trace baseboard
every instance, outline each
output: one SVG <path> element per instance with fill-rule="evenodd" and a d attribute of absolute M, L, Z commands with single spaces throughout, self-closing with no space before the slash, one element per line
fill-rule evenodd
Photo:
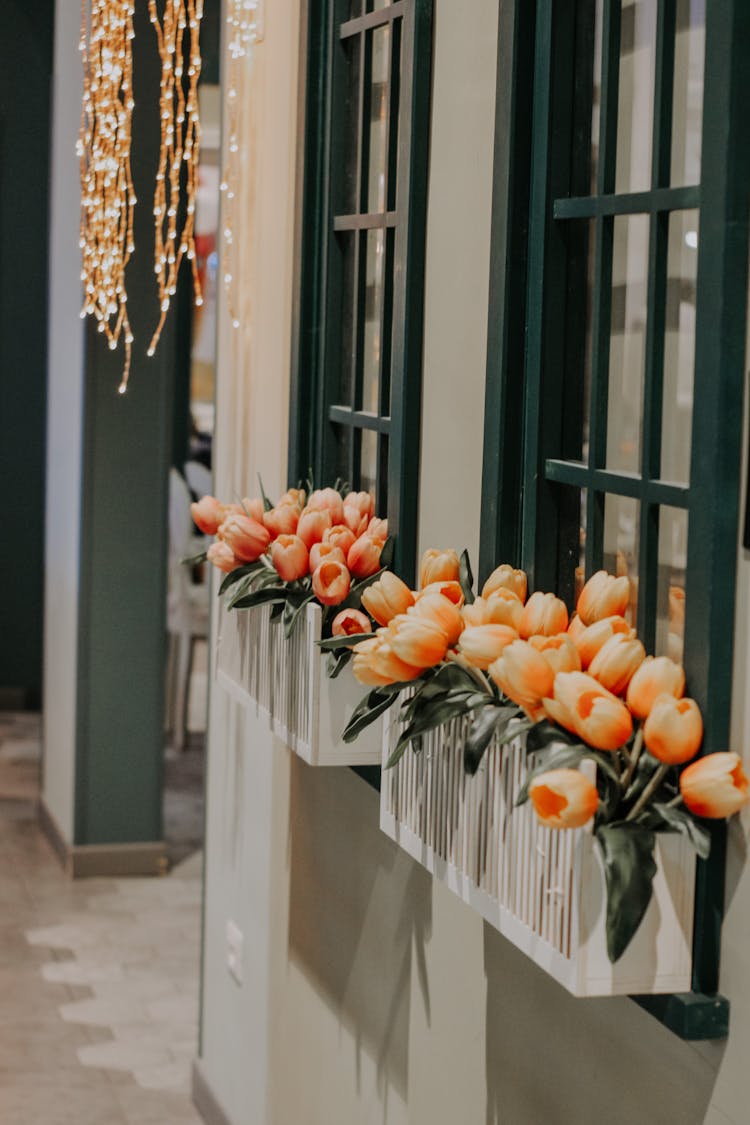
<path fill-rule="evenodd" d="M 38 801 L 38 817 L 40 826 L 65 872 L 72 878 L 99 877 L 153 876 L 165 874 L 168 868 L 165 843 L 161 841 L 138 843 L 83 845 L 73 845 L 68 842 L 43 798 Z"/>
<path fill-rule="evenodd" d="M 232 1125 L 232 1124 L 217 1100 L 203 1072 L 200 1059 L 194 1061 L 192 1072 L 192 1097 L 193 1103 L 207 1125 Z"/>

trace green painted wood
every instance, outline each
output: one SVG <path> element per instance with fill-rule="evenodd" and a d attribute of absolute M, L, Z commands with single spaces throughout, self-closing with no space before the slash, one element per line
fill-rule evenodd
<path fill-rule="evenodd" d="M 633 498 L 649 504 L 664 504 L 679 508 L 688 508 L 690 493 L 688 486 L 673 484 L 659 480 L 644 480 L 639 474 L 590 469 L 585 463 L 547 459 L 545 463 L 545 476 L 549 480 L 583 489 L 591 489 L 599 492 Z"/>
<path fill-rule="evenodd" d="M 691 1041 L 724 1039 L 728 1036 L 730 1008 L 729 1003 L 724 997 L 717 995 L 708 995 L 698 992 L 632 997 L 640 1006 L 656 1018 L 681 1039 Z"/>
<path fill-rule="evenodd" d="M 351 427 L 388 434 L 391 430 L 391 420 L 388 416 L 377 415 L 373 413 L 341 406 L 331 406 L 329 410 L 329 415 L 332 421 Z"/>
<path fill-rule="evenodd" d="M 401 18 L 408 16 L 408 8 L 410 0 L 394 0 L 394 2 L 382 8 L 368 12 L 363 15 L 347 21 L 341 24 L 339 35 L 343 39 L 357 35 Z"/>
<path fill-rule="evenodd" d="M 580 219 L 609 217 L 619 215 L 648 214 L 655 212 L 697 208 L 700 203 L 700 186 L 686 186 L 673 188 L 661 187 L 653 190 L 631 193 L 612 194 L 606 192 L 598 195 L 572 198 L 559 198 L 554 201 L 554 218 L 559 219 Z"/>

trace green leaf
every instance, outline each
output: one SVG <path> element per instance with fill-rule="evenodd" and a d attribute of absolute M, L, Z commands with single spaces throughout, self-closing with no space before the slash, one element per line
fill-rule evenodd
<path fill-rule="evenodd" d="M 203 551 L 195 555 L 181 558 L 180 561 L 181 565 L 189 566 L 198 565 L 207 560 L 207 552 Z"/>
<path fill-rule="evenodd" d="M 264 507 L 265 512 L 272 510 L 273 506 L 274 506 L 266 495 L 260 473 L 258 473 L 258 480 Z"/>
<path fill-rule="evenodd" d="M 288 602 L 285 612 L 284 627 L 285 637 L 290 638 L 300 615 L 304 610 L 308 603 L 314 599 L 314 595 L 311 591 L 309 594 L 303 596 L 296 605 L 292 602 Z"/>
<path fill-rule="evenodd" d="M 655 839 L 654 833 L 639 825 L 619 823 L 601 826 L 596 832 L 596 838 L 600 846 L 604 862 L 607 898 L 606 917 L 607 950 L 610 961 L 614 963 L 622 956 L 641 923 L 651 899 L 653 879 L 657 869 L 653 855 Z"/>
<path fill-rule="evenodd" d="M 472 604 L 475 600 L 475 595 L 473 591 L 473 575 L 469 557 L 468 550 L 464 549 L 461 554 L 460 558 L 459 579 L 466 604 Z"/>
<path fill-rule="evenodd" d="M 395 537 L 389 536 L 383 546 L 380 556 L 380 571 L 391 568 L 393 561 L 395 546 Z"/>
<path fill-rule="evenodd" d="M 286 603 L 285 601 L 278 601 L 271 604 L 270 621 L 272 623 L 278 622 L 280 618 L 282 618 Z"/>
<path fill-rule="evenodd" d="M 486 696 L 480 695 L 471 696 L 464 693 L 456 693 L 451 696 L 436 700 L 423 707 L 412 720 L 402 734 L 393 754 L 403 746 L 407 746 L 413 739 L 435 729 L 443 724 L 467 714 L 484 704 L 486 700 Z"/>
<path fill-rule="evenodd" d="M 711 849 L 711 835 L 707 828 L 694 818 L 688 810 L 679 806 L 675 807 L 660 803 L 655 801 L 650 807 L 672 831 L 679 832 L 687 838 L 701 859 L 707 859 Z"/>
<path fill-rule="evenodd" d="M 375 635 L 371 632 L 369 633 L 354 634 L 347 636 L 340 636 L 328 638 L 315 642 L 324 652 L 335 652 L 344 649 L 349 650 L 362 641 L 370 639 Z"/>
<path fill-rule="evenodd" d="M 326 661 L 326 674 L 328 678 L 333 679 L 337 678 L 341 671 L 349 662 L 352 656 L 349 650 L 344 649 L 334 653 L 328 653 Z"/>
<path fill-rule="evenodd" d="M 242 609 L 249 609 L 261 605 L 271 603 L 284 603 L 286 599 L 286 587 L 273 585 L 264 587 L 234 599 L 229 604 L 229 608 Z"/>
<path fill-rule="evenodd" d="M 234 570 L 226 575 L 222 581 L 219 590 L 219 594 L 222 595 L 229 589 L 240 581 L 245 578 L 254 576 L 263 567 L 257 563 L 253 563 L 238 567 Z"/>
<path fill-rule="evenodd" d="M 396 693 L 389 691 L 387 692 L 380 688 L 376 688 L 367 695 L 355 709 L 342 735 L 344 741 L 348 743 L 354 741 L 360 732 L 373 722 L 395 702 Z"/>
<path fill-rule="evenodd" d="M 494 706 L 488 706 L 478 715 L 474 718 L 464 746 L 463 760 L 465 772 L 473 776 L 477 771 L 486 750 L 494 735 L 501 718 L 501 709 Z"/>
<path fill-rule="evenodd" d="M 570 732 L 546 719 L 531 726 L 526 736 L 526 748 L 528 753 L 535 753 L 548 747 L 553 744 L 577 744 L 578 740 L 576 736 Z"/>

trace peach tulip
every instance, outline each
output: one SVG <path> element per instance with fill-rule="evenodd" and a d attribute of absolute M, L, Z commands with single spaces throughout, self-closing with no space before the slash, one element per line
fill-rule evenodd
<path fill-rule="evenodd" d="M 263 524 L 249 516 L 233 514 L 224 520 L 218 529 L 217 534 L 229 547 L 237 558 L 244 562 L 255 562 L 266 550 L 270 542 L 270 534 Z"/>
<path fill-rule="evenodd" d="M 295 535 L 299 519 L 299 510 L 293 504 L 281 504 L 262 514 L 262 522 L 273 538 L 283 535 Z"/>
<path fill-rule="evenodd" d="M 390 571 L 385 571 L 380 578 L 365 589 L 362 594 L 361 600 L 363 605 L 370 615 L 382 626 L 388 625 L 393 618 L 400 614 L 405 614 L 415 601 L 414 596 L 405 583 Z"/>
<path fill-rule="evenodd" d="M 554 680 L 553 697 L 543 701 L 544 709 L 551 718 L 595 748 L 602 750 L 613 751 L 625 744 L 632 735 L 632 721 L 630 713 L 622 701 L 604 688 L 591 676 L 582 672 L 557 673 Z"/>
<path fill-rule="evenodd" d="M 578 640 L 582 634 L 586 627 L 578 615 L 576 613 L 570 620 L 567 632 L 575 644 L 578 645 Z"/>
<path fill-rule="evenodd" d="M 487 598 L 501 589 L 506 589 L 516 594 L 522 603 L 526 602 L 527 590 L 527 576 L 523 570 L 513 568 L 508 564 L 501 564 L 492 573 L 484 584 L 482 591 L 482 597 Z"/>
<path fill-rule="evenodd" d="M 330 606 L 339 604 L 348 596 L 351 582 L 350 574 L 345 564 L 337 559 L 324 559 L 312 575 L 312 587 L 317 600 L 323 605 Z"/>
<path fill-rule="evenodd" d="M 345 556 L 347 555 L 356 538 L 353 533 L 345 524 L 341 524 L 325 530 L 322 542 L 326 544 L 331 544 L 340 548 Z"/>
<path fill-rule="evenodd" d="M 615 635 L 621 635 L 629 639 L 635 638 L 635 633 L 623 616 L 612 616 L 600 620 L 589 626 L 585 626 L 581 623 L 572 635 L 580 655 L 582 667 L 586 669 L 604 645 Z M 581 618 L 575 618 L 579 623 Z"/>
<path fill-rule="evenodd" d="M 460 572 L 460 560 L 455 550 L 446 550 L 428 549 L 423 555 L 420 563 L 419 584 L 422 589 L 435 582 L 442 581 L 458 581 Z"/>
<path fill-rule="evenodd" d="M 482 596 L 475 599 L 474 603 L 463 605 L 463 614 L 466 625 L 475 626 L 490 624 L 500 624 L 509 626 L 517 632 L 523 610 L 523 606 L 519 598 L 510 591 L 504 588 L 500 588 L 488 598 Z"/>
<path fill-rule="evenodd" d="M 191 504 L 190 509 L 192 520 L 202 533 L 209 535 L 215 535 L 220 524 L 224 517 L 224 506 L 213 495 L 205 495 L 197 502 Z"/>
<path fill-rule="evenodd" d="M 561 600 L 550 593 L 536 592 L 529 598 L 524 607 L 519 623 L 518 632 L 523 639 L 527 639 L 531 636 L 541 634 L 551 636 L 564 632 L 568 626 L 568 615 L 566 606 Z"/>
<path fill-rule="evenodd" d="M 357 609 L 344 609 L 337 614 L 332 623 L 332 636 L 351 636 L 373 632 L 369 617 Z"/>
<path fill-rule="evenodd" d="M 527 641 L 516 640 L 504 648 L 500 657 L 489 666 L 489 675 L 506 696 L 521 707 L 535 721 L 539 718 L 543 699 L 552 693 L 554 681 L 554 673 L 545 656 Z"/>
<path fill-rule="evenodd" d="M 423 669 L 437 665 L 444 659 L 448 646 L 447 636 L 441 628 L 431 620 L 411 613 L 393 618 L 388 627 L 389 642 L 394 654 L 407 665 Z"/>
<path fill-rule="evenodd" d="M 350 492 L 344 497 L 343 506 L 343 522 L 357 537 L 365 531 L 374 514 L 374 501 L 370 493 L 362 491 L 363 492 Z"/>
<path fill-rule="evenodd" d="M 343 501 L 339 492 L 331 487 L 311 492 L 306 505 L 307 509 L 313 511 L 321 510 L 330 512 L 333 525 L 344 523 Z"/>
<path fill-rule="evenodd" d="M 295 506 L 299 512 L 304 508 L 306 500 L 306 494 L 304 490 L 298 489 L 288 489 L 279 499 L 276 506 L 285 505 L 290 505 Z"/>
<path fill-rule="evenodd" d="M 462 656 L 475 667 L 485 670 L 499 658 L 506 647 L 518 639 L 518 634 L 514 629 L 506 625 L 498 624 L 487 624 L 466 627 L 460 637 L 458 649 Z"/>
<path fill-rule="evenodd" d="M 325 531 L 334 526 L 330 511 L 326 509 L 312 509 L 308 507 L 303 510 L 300 516 L 296 532 L 305 543 L 309 550 L 316 542 L 321 542 Z"/>
<path fill-rule="evenodd" d="M 422 597 L 439 594 L 460 608 L 464 603 L 464 596 L 463 591 L 459 582 L 450 580 L 452 581 L 440 581 L 429 584 L 419 591 L 414 593 L 417 601 Z"/>
<path fill-rule="evenodd" d="M 529 643 L 540 652 L 547 661 L 555 674 L 561 671 L 581 671 L 581 666 L 578 651 L 568 633 L 564 632 L 553 636 L 535 635 L 529 638 Z"/>
<path fill-rule="evenodd" d="M 272 563 L 282 580 L 286 582 L 292 582 L 300 579 L 308 574 L 309 562 L 308 550 L 301 538 L 294 534 L 283 534 L 278 536 L 271 546 L 270 550 Z"/>
<path fill-rule="evenodd" d="M 354 655 L 352 667 L 355 678 L 367 686 L 382 686 L 394 683 L 408 682 L 418 677 L 423 669 L 405 663 L 393 651 L 388 630 L 380 629 L 374 637 L 360 642 L 353 649 Z"/>
<path fill-rule="evenodd" d="M 314 543 L 309 552 L 309 570 L 312 574 L 318 567 L 324 559 L 336 560 L 344 564 L 346 563 L 346 557 L 341 548 L 329 543 Z"/>
<path fill-rule="evenodd" d="M 459 608 L 451 601 L 440 594 L 432 594 L 427 596 L 422 596 L 418 598 L 411 612 L 432 622 L 438 626 L 445 635 L 449 647 L 455 646 L 464 628 L 464 622 Z"/>
<path fill-rule="evenodd" d="M 370 537 L 366 532 L 351 545 L 347 557 L 347 562 L 352 575 L 359 580 L 369 577 L 377 572 L 380 566 L 380 557 L 383 546 L 383 541 Z"/>
<path fill-rule="evenodd" d="M 538 818 L 543 825 L 555 829 L 571 829 L 581 827 L 591 819 L 597 810 L 599 801 L 597 789 L 591 780 L 580 771 L 569 768 L 560 768 L 543 773 L 532 780 L 529 786 L 529 797 Z"/>
<path fill-rule="evenodd" d="M 681 772 L 679 783 L 683 801 L 688 810 L 697 816 L 714 819 L 724 818 L 733 815 L 747 803 L 749 783 L 739 756 L 731 752 L 721 752 L 708 755 L 697 760 Z"/>
<path fill-rule="evenodd" d="M 633 676 L 644 660 L 646 655 L 644 646 L 639 640 L 617 633 L 610 637 L 601 648 L 589 665 L 589 674 L 593 676 L 605 687 L 616 695 L 624 694 Z"/>
<path fill-rule="evenodd" d="M 623 615 L 628 607 L 630 599 L 630 582 L 627 576 L 616 577 L 601 569 L 591 577 L 585 585 L 578 600 L 577 608 L 578 613 L 584 624 L 589 625 L 603 618 Z"/>
<path fill-rule="evenodd" d="M 218 569 L 228 574 L 242 564 L 236 557 L 230 547 L 222 541 L 216 541 L 208 548 L 207 555 L 208 560 Z"/>
<path fill-rule="evenodd" d="M 246 498 L 242 499 L 241 504 L 230 506 L 233 510 L 250 517 L 262 523 L 265 509 L 262 499 L 258 498 Z"/>
<path fill-rule="evenodd" d="M 628 686 L 626 701 L 632 713 L 640 719 L 646 719 L 657 696 L 666 693 L 678 699 L 683 696 L 685 684 L 684 668 L 667 657 L 658 657 L 648 656 L 641 664 L 633 676 Z"/>
<path fill-rule="evenodd" d="M 665 693 L 656 697 L 643 727 L 644 743 L 652 755 L 659 760 L 670 765 L 681 764 L 690 760 L 698 753 L 703 737 L 703 724 L 700 709 L 694 700 L 687 698 L 677 699 L 673 696 Z"/>
<path fill-rule="evenodd" d="M 385 543 L 388 537 L 388 520 L 374 517 L 369 521 L 365 533 L 370 538 Z"/>

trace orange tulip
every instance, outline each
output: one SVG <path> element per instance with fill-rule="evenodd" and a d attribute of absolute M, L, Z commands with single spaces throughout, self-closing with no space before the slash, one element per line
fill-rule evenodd
<path fill-rule="evenodd" d="M 518 597 L 510 591 L 504 588 L 500 588 L 488 598 L 482 596 L 476 598 L 473 604 L 464 605 L 463 610 L 465 625 L 476 626 L 488 624 L 500 624 L 509 626 L 517 632 L 523 611 L 523 605 Z"/>
<path fill-rule="evenodd" d="M 506 696 L 521 707 L 535 722 L 540 716 L 540 708 L 544 697 L 551 695 L 554 681 L 554 673 L 549 663 L 541 653 L 527 641 L 516 640 L 504 648 L 500 657 L 490 665 L 488 671 L 492 679 Z"/>
<path fill-rule="evenodd" d="M 440 627 L 432 621 L 412 613 L 393 618 L 388 627 L 389 642 L 393 652 L 399 659 L 408 665 L 422 669 L 435 666 L 444 659 L 448 646 L 447 636 Z"/>
<path fill-rule="evenodd" d="M 326 544 L 331 544 L 340 548 L 345 556 L 347 555 L 356 538 L 353 532 L 343 524 L 327 529 L 324 533 L 322 542 Z"/>
<path fill-rule="evenodd" d="M 293 582 L 307 575 L 309 563 L 308 551 L 304 543 L 296 534 L 279 535 L 271 546 L 271 560 L 277 572 L 283 581 Z"/>
<path fill-rule="evenodd" d="M 346 563 L 346 557 L 342 550 L 332 544 L 320 543 L 314 543 L 309 552 L 309 572 L 313 573 L 318 567 L 324 559 L 332 560 L 336 560 L 344 564 Z"/>
<path fill-rule="evenodd" d="M 344 498 L 343 503 L 345 507 L 357 508 L 361 515 L 365 515 L 370 519 L 374 516 L 374 501 L 372 496 L 369 492 L 363 491 L 350 491 Z"/>
<path fill-rule="evenodd" d="M 227 544 L 222 541 L 216 541 L 208 548 L 207 555 L 208 560 L 218 569 L 228 574 L 235 569 L 241 564 Z"/>
<path fill-rule="evenodd" d="M 523 570 L 513 568 L 508 564 L 501 564 L 492 573 L 484 584 L 482 591 L 482 597 L 487 598 L 501 589 L 506 589 L 516 594 L 521 602 L 525 602 L 527 594 L 527 576 Z"/>
<path fill-rule="evenodd" d="M 506 647 L 518 639 L 518 635 L 515 630 L 506 625 L 498 624 L 489 624 L 466 627 L 460 637 L 459 650 L 461 654 L 469 663 L 478 668 L 485 670 L 499 658 Z"/>
<path fill-rule="evenodd" d="M 420 564 L 419 588 L 424 588 L 432 583 L 442 581 L 458 581 L 460 571 L 460 562 L 457 553 L 452 550 L 443 550 L 430 549 L 424 552 Z"/>
<path fill-rule="evenodd" d="M 388 537 L 388 520 L 374 517 L 369 522 L 364 533 L 370 538 L 379 541 L 384 544 Z"/>
<path fill-rule="evenodd" d="M 372 626 L 369 618 L 359 610 L 353 609 L 345 609 L 336 615 L 332 623 L 332 636 L 350 636 L 372 632 Z"/>
<path fill-rule="evenodd" d="M 657 695 L 643 728 L 644 743 L 654 757 L 669 765 L 680 764 L 689 761 L 698 753 L 703 737 L 703 724 L 700 709 L 694 700 L 687 698 L 678 699 L 668 694 Z"/>
<path fill-rule="evenodd" d="M 666 692 L 676 698 L 680 698 L 684 695 L 685 679 L 683 667 L 666 657 L 658 657 L 648 656 L 642 663 L 633 676 L 628 686 L 626 701 L 632 713 L 640 719 L 646 719 L 657 696 Z"/>
<path fill-rule="evenodd" d="M 574 614 L 570 621 L 567 632 L 576 645 L 578 645 L 578 641 L 586 627 L 577 614 Z"/>
<path fill-rule="evenodd" d="M 331 487 L 311 492 L 307 502 L 307 509 L 313 511 L 330 511 L 332 524 L 340 524 L 344 522 L 343 500 L 339 492 Z"/>
<path fill-rule="evenodd" d="M 390 571 L 385 571 L 380 578 L 365 589 L 362 594 L 361 600 L 363 605 L 370 615 L 382 626 L 388 625 L 395 616 L 406 613 L 409 608 L 414 605 L 415 600 L 413 594 L 405 583 Z"/>
<path fill-rule="evenodd" d="M 623 616 L 612 616 L 600 620 L 587 627 L 582 624 L 576 627 L 575 634 L 571 634 L 578 649 L 582 666 L 585 670 L 607 641 L 617 634 L 629 639 L 635 638 L 635 633 Z M 580 622 L 581 618 L 574 619 Z"/>
<path fill-rule="evenodd" d="M 540 652 L 555 673 L 562 671 L 580 671 L 581 667 L 579 655 L 575 645 L 567 632 L 550 636 L 536 635 L 529 638 L 529 643 Z"/>
<path fill-rule="evenodd" d="M 646 655 L 644 646 L 639 640 L 617 633 L 608 639 L 591 662 L 589 666 L 589 674 L 593 676 L 605 687 L 616 695 L 624 694 L 632 677 L 644 660 Z"/>
<path fill-rule="evenodd" d="M 702 757 L 682 771 L 679 782 L 684 805 L 696 816 L 717 819 L 728 817 L 740 810 L 748 801 L 748 779 L 744 771 L 740 757 L 733 752 L 721 752 Z"/>
<path fill-rule="evenodd" d="M 534 778 L 529 785 L 529 797 L 540 822 L 549 828 L 558 829 L 571 829 L 581 827 L 591 819 L 597 810 L 599 800 L 596 787 L 591 780 L 578 770 L 567 768 L 562 768 L 549 771 Z"/>
<path fill-rule="evenodd" d="M 627 576 L 616 577 L 602 570 L 594 574 L 585 585 L 578 600 L 577 611 L 585 625 L 589 625 L 605 617 L 622 616 L 628 607 L 630 598 L 630 582 Z"/>
<path fill-rule="evenodd" d="M 456 643 L 464 628 L 464 624 L 461 612 L 453 602 L 440 594 L 433 594 L 426 596 L 419 596 L 411 612 L 432 622 L 440 628 L 445 635 L 449 647 L 453 647 Z"/>
<path fill-rule="evenodd" d="M 296 489 L 288 489 L 279 499 L 276 506 L 289 505 L 296 507 L 298 511 L 301 511 L 305 505 L 306 498 L 306 494 L 304 490 Z"/>
<path fill-rule="evenodd" d="M 404 663 L 393 651 L 388 630 L 380 629 L 373 638 L 358 643 L 354 648 L 352 667 L 355 677 L 362 683 L 369 686 L 383 686 L 388 684 L 406 682 L 417 678 L 423 669 Z"/>
<path fill-rule="evenodd" d="M 200 531 L 208 535 L 215 535 L 220 524 L 224 517 L 224 506 L 214 497 L 210 495 L 205 495 L 197 502 L 191 503 L 190 508 L 193 521 Z"/>
<path fill-rule="evenodd" d="M 333 526 L 331 514 L 327 509 L 312 509 L 308 507 L 303 510 L 300 516 L 296 532 L 305 543 L 309 550 L 316 542 L 321 542 L 325 531 Z"/>
<path fill-rule="evenodd" d="M 374 508 L 372 496 L 366 492 L 351 492 L 344 498 L 343 507 L 343 522 L 353 533 L 356 539 L 366 531 L 369 523 L 373 516 Z"/>
<path fill-rule="evenodd" d="M 244 515 L 232 514 L 224 520 L 218 529 L 217 534 L 230 548 L 236 557 L 243 562 L 255 562 L 266 550 L 270 542 L 270 534 L 263 524 L 252 518 Z"/>
<path fill-rule="evenodd" d="M 419 591 L 415 592 L 415 597 L 418 601 L 421 597 L 428 596 L 432 596 L 438 594 L 450 601 L 459 608 L 464 605 L 464 595 L 459 582 L 450 580 L 452 581 L 440 581 L 429 584 Z"/>
<path fill-rule="evenodd" d="M 568 615 L 566 605 L 551 593 L 535 592 L 529 599 L 524 607 L 519 623 L 519 633 L 522 638 L 527 639 L 531 636 L 541 634 L 552 636 L 565 631 L 568 626 Z"/>
<path fill-rule="evenodd" d="M 380 557 L 383 546 L 383 541 L 370 537 L 366 532 L 351 545 L 347 557 L 347 562 L 353 576 L 358 579 L 363 579 L 369 577 L 377 572 L 380 566 Z"/>
<path fill-rule="evenodd" d="M 324 605 L 338 605 L 348 596 L 351 581 L 350 574 L 345 564 L 335 559 L 324 559 L 312 575 L 312 585 L 314 594 L 320 603 Z"/>
<path fill-rule="evenodd" d="M 632 722 L 630 713 L 621 700 L 601 686 L 597 680 L 583 672 L 557 673 L 554 680 L 553 698 L 543 700 L 543 706 L 548 715 L 562 726 L 576 734 L 590 745 L 598 749 L 612 751 L 626 743 L 632 734 Z"/>
<path fill-rule="evenodd" d="M 281 504 L 263 513 L 262 518 L 263 524 L 274 538 L 280 535 L 291 535 L 295 534 L 299 520 L 299 511 L 293 504 Z"/>

